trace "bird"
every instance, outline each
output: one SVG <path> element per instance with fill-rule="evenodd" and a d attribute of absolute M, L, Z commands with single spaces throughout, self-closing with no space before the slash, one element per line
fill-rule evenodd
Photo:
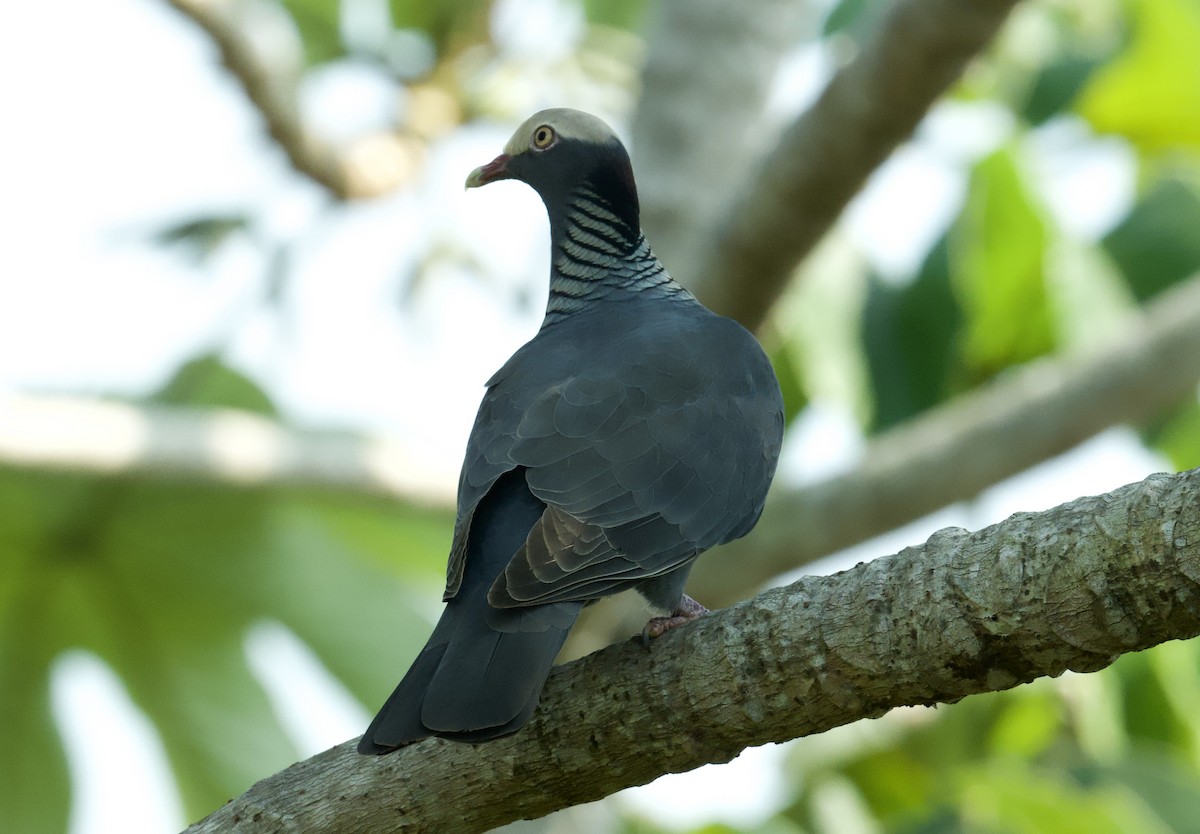
<path fill-rule="evenodd" d="M 518 128 L 499 156 L 468 174 L 468 190 L 506 179 L 526 183 L 541 197 L 550 222 L 551 264 L 546 310 L 540 329 L 489 380 L 468 441 L 458 485 L 457 514 L 448 561 L 443 612 L 427 643 L 357 744 L 359 754 L 384 754 L 431 736 L 478 743 L 517 732 L 531 717 L 557 654 L 584 605 L 633 587 L 662 615 L 648 621 L 642 638 L 655 638 L 708 612 L 683 591 L 690 570 L 700 553 L 747 534 L 759 519 L 780 453 L 785 414 L 778 380 L 761 346 L 744 327 L 707 309 L 668 273 L 652 252 L 640 227 L 638 198 L 630 157 L 614 131 L 600 118 L 578 110 L 558 108 L 537 112 Z"/>

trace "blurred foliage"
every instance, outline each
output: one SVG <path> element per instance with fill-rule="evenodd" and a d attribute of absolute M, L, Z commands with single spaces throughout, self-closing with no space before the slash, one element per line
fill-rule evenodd
<path fill-rule="evenodd" d="M 1177 282 L 1196 274 L 1200 267 L 1200 192 L 1178 177 L 1168 173 L 1154 181 L 1128 214 L 1103 240 L 1104 249 L 1117 265 L 1138 301 L 1146 300 Z"/>
<path fill-rule="evenodd" d="M 252 219 L 244 213 L 231 213 L 195 217 L 156 229 L 150 236 L 151 242 L 165 248 L 174 247 L 183 251 L 195 265 L 201 265 L 203 261 L 236 233 L 246 231 Z"/>
<path fill-rule="evenodd" d="M 281 623 L 312 648 L 323 663 L 365 703 L 380 701 L 421 644 L 429 623 L 403 602 L 441 568 L 451 518 L 397 507 L 383 501 L 304 493 L 113 480 L 0 469 L 0 622 L 0 722 L 11 729 L 0 769 L 0 816 L 12 832 L 63 831 L 68 807 L 64 761 L 48 711 L 48 677 L 52 660 L 69 647 L 90 651 L 114 669 L 134 702 L 157 727 L 190 817 L 197 818 L 298 757 L 246 662 L 246 630 L 263 620 Z M 187 363 L 155 399 L 164 403 L 233 407 L 273 414 L 269 398 L 254 384 L 209 356 Z"/>
<path fill-rule="evenodd" d="M 877 278 L 871 281 L 862 320 L 864 349 L 871 375 L 871 385 L 875 400 L 874 429 L 881 430 L 938 403 L 950 393 L 950 378 L 961 375 L 955 343 L 961 324 L 963 313 L 951 285 L 948 243 L 945 237 L 931 249 L 913 282 L 901 287 L 885 283 Z"/>
<path fill-rule="evenodd" d="M 437 598 L 451 518 L 378 500 L 290 490 L 230 489 L 0 469 L 0 722 L 7 729 L 0 764 L 0 829 L 32 833 L 64 831 L 71 801 L 66 763 L 49 704 L 49 668 L 65 649 L 83 648 L 108 664 L 159 732 L 190 817 L 199 817 L 297 755 L 245 660 L 244 635 L 255 622 L 279 622 L 300 637 L 364 705 L 380 703 L 421 643 L 430 625 L 417 613 Z M 856 262 L 804 297 L 834 304 L 791 316 L 812 325 L 810 334 L 776 331 L 773 352 L 792 418 L 812 400 L 834 392 L 872 433 L 897 425 L 1022 363 L 1070 347 L 1103 305 L 1134 307 L 1200 272 L 1200 19 L 1199 0 L 1030 0 L 1018 7 L 1010 30 L 953 91 L 954 100 L 1001 110 L 1011 123 L 1001 141 L 959 164 L 965 185 L 962 205 L 911 275 L 883 278 Z M 980 832 L 1191 832 L 1200 825 L 1200 647 L 1193 641 L 1123 658 L 1105 672 L 1038 683 L 936 709 L 909 710 L 795 743 L 787 760 L 792 795 L 756 832 Z M 1096 240 L 1074 238 L 1047 207 L 1036 151 L 1047 132 L 1067 125 L 1093 139 L 1107 135 L 1133 151 L 1136 191 L 1126 212 Z M 436 57 L 427 74 L 455 96 L 459 112 L 501 107 L 494 92 L 524 69 L 501 65 L 488 37 L 486 0 L 383 0 L 394 31 L 417 35 Z M 228 407 L 277 416 L 270 395 L 208 353 L 184 364 L 154 400 L 161 403 Z M 309 70 L 332 61 L 379 61 L 379 42 L 364 46 L 344 36 L 346 9 L 338 0 L 278 0 L 302 41 Z M 250 214 L 198 212 L 155 233 L 155 245 L 184 250 L 197 264 L 257 223 Z M 1200 406 L 1193 399 L 1143 433 L 1179 469 L 1200 465 Z M 816 32 L 831 45 L 863 42 L 887 4 L 839 0 Z M 647 0 L 578 0 L 589 24 L 636 34 L 650 12 Z M 1076 252 L 1083 271 L 1111 271 L 1128 295 L 1094 303 L 1103 281 L 1083 281 L 1068 294 L 1061 271 L 1063 250 Z M 278 301 L 291 263 L 286 245 L 269 258 L 269 296 Z M 628 818 L 616 823 L 631 834 L 663 830 L 645 819 Z M 633 79 L 635 64 L 620 74 L 610 55 L 597 74 Z M 744 829 L 711 823 L 696 832 L 730 834 Z"/>
<path fill-rule="evenodd" d="M 1200 467 L 1200 403 L 1188 402 L 1156 425 L 1150 427 L 1143 433 L 1148 444 L 1160 451 L 1170 462 L 1173 468 L 1179 471 Z"/>
<path fill-rule="evenodd" d="M 887 8 L 886 4 L 876 3 L 869 0 L 839 0 L 826 16 L 822 29 L 822 35 L 826 37 L 842 34 L 860 43 L 869 34 L 882 17 Z"/>
<path fill-rule="evenodd" d="M 1104 67 L 1097 70 L 1080 96 L 1078 110 L 1099 132 L 1119 134 L 1147 152 L 1157 152 L 1172 148 L 1200 146 L 1200 56 L 1195 47 L 1200 37 L 1200 6 L 1193 0 L 1139 0 L 1130 4 L 1132 37 L 1126 48 Z"/>
<path fill-rule="evenodd" d="M 583 7 L 589 21 L 598 24 L 629 30 L 636 30 L 641 23 L 647 4 L 644 0 L 583 0 Z"/>
<path fill-rule="evenodd" d="M 438 53 L 445 54 L 458 42 L 479 40 L 486 33 L 487 0 L 387 0 L 386 4 L 392 27 L 418 33 L 429 41 Z M 282 4 L 295 24 L 303 41 L 307 63 L 314 65 L 342 58 L 348 54 L 349 46 L 343 38 L 341 25 L 342 5 L 335 0 L 282 0 Z"/>
<path fill-rule="evenodd" d="M 1005 147 L 979 161 L 972 173 L 964 209 L 951 233 L 951 279 L 965 314 L 961 348 L 964 364 L 975 382 L 990 377 L 1001 369 L 1050 352 L 1054 345 L 1054 330 L 1047 302 L 1045 274 L 1045 252 L 1048 238 L 1047 225 L 1023 181 L 1013 150 Z"/>
<path fill-rule="evenodd" d="M 284 6 L 297 28 L 304 43 L 306 60 L 311 64 L 317 64 L 341 57 L 344 53 L 339 24 L 339 4 L 328 0 L 282 0 Z"/>

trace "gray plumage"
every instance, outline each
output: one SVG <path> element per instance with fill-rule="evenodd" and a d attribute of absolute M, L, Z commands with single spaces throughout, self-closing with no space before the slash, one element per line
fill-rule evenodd
<path fill-rule="evenodd" d="M 359 742 L 359 753 L 383 753 L 430 735 L 477 742 L 515 732 L 529 719 L 556 655 L 584 604 L 632 587 L 671 616 L 651 621 L 657 634 L 704 611 L 682 592 L 689 570 L 701 551 L 747 534 L 759 517 L 776 465 L 784 427 L 779 384 L 760 346 L 743 327 L 704 308 L 665 272 L 641 235 L 632 171 L 624 148 L 603 121 L 574 110 L 540 112 L 522 125 L 497 159 L 471 173 L 469 188 L 509 177 L 527 182 L 543 197 L 551 222 L 552 264 L 546 315 L 540 331 L 489 380 L 466 450 L 458 491 L 458 513 L 447 571 L 446 608 L 426 646 Z"/>

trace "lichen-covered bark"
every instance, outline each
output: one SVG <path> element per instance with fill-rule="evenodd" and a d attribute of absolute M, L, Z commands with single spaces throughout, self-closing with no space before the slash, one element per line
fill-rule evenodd
<path fill-rule="evenodd" d="M 833 576 L 811 578 L 771 591 L 668 634 L 647 649 L 630 640 L 555 670 L 533 721 L 515 736 L 476 746 L 432 740 L 381 758 L 357 757 L 350 741 L 271 777 L 191 828 L 189 832 L 475 832 L 598 798 L 667 773 L 729 760 L 745 747 L 813 734 L 903 705 L 932 704 L 1010 687 L 1042 676 L 1101 669 L 1121 654 L 1200 633 L 1200 470 L 1161 476 L 1038 514 L 1022 514 L 975 533 L 945 529 L 925 543 Z"/>

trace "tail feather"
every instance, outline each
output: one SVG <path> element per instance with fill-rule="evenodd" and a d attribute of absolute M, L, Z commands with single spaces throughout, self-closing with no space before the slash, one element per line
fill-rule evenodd
<path fill-rule="evenodd" d="M 456 597 L 450 601 L 424 649 L 374 719 L 357 746 L 360 754 L 382 754 L 432 735 L 467 741 L 480 741 L 509 734 L 523 726 L 533 712 L 553 662 L 583 606 L 579 601 L 501 610 L 489 606 L 486 593 L 543 512 L 545 506 L 529 492 L 521 469 L 500 478 L 475 512 L 468 549 L 464 579 Z"/>
<path fill-rule="evenodd" d="M 503 728 L 522 714 L 531 712 L 570 627 L 582 606 L 574 602 L 566 627 L 550 625 L 551 616 L 542 617 L 544 624 L 542 631 L 499 631 L 484 618 L 473 618 L 457 631 L 426 692 L 421 712 L 421 723 L 439 733 L 479 733 L 490 728 Z"/>
<path fill-rule="evenodd" d="M 430 735 L 430 731 L 422 725 L 419 717 L 421 701 L 443 657 L 446 646 L 442 645 L 427 645 L 418 656 L 409 670 L 379 711 L 358 743 L 357 750 L 360 754 L 369 755 L 382 754 Z"/>

